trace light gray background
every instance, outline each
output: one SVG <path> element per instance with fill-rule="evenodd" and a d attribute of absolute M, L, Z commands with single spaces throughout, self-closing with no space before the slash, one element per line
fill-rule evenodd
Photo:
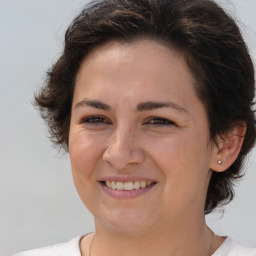
<path fill-rule="evenodd" d="M 31 104 L 34 94 L 42 84 L 46 69 L 57 59 L 62 49 L 63 43 L 63 35 L 67 26 L 87 1 L 73 0 L 0 0 L 0 161 L 0 256 L 6 256 L 18 251 L 52 244 L 65 241 L 79 235 L 93 231 L 93 219 L 81 202 L 73 185 L 68 156 L 59 155 L 47 138 L 47 130 L 36 111 Z M 225 208 L 224 216 L 218 212 L 207 217 L 207 221 L 217 234 L 229 235 L 239 241 L 251 246 L 256 246 L 256 186 L 256 151 L 253 151 L 246 167 L 248 172 L 245 177 L 236 187 L 237 196 L 233 202 Z M 256 0 L 251 0 L 222 0 L 221 3 L 241 22 L 240 26 L 248 43 L 252 56 L 256 57 Z"/>

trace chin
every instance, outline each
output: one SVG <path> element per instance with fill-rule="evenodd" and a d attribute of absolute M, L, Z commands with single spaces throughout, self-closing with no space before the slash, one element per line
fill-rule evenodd
<path fill-rule="evenodd" d="M 146 215 L 144 211 L 142 215 L 138 210 L 115 210 L 111 209 L 113 210 L 106 216 L 101 216 L 95 217 L 95 222 L 97 222 L 96 226 L 102 225 L 110 231 L 126 235 L 132 234 L 133 235 L 137 233 L 141 233 L 146 230 L 150 229 L 153 225 L 154 224 L 154 220 L 152 218 L 153 214 L 147 214 Z"/>

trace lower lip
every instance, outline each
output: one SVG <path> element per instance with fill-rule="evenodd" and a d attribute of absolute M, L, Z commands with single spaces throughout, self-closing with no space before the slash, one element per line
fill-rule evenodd
<path fill-rule="evenodd" d="M 109 195 L 115 198 L 135 198 L 147 192 L 153 188 L 156 184 L 157 183 L 154 183 L 144 188 L 137 189 L 131 190 L 125 191 L 127 190 L 116 190 L 106 186 L 104 183 L 100 182 L 100 184 L 104 191 Z"/>

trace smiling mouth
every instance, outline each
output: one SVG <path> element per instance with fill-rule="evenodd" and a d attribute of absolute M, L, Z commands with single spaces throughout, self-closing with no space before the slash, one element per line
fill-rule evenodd
<path fill-rule="evenodd" d="M 154 184 L 155 184 L 155 182 L 147 181 L 130 181 L 126 182 L 114 181 L 103 181 L 102 183 L 107 187 L 115 190 L 124 191 L 129 191 L 141 189 L 145 188 Z"/>

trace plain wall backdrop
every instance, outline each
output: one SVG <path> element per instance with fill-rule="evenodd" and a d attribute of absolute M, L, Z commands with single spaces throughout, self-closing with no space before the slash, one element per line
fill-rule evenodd
<path fill-rule="evenodd" d="M 90 232 L 94 230 L 93 219 L 78 197 L 73 184 L 68 155 L 59 154 L 47 137 L 47 129 L 37 112 L 32 105 L 33 96 L 42 84 L 47 70 L 61 53 L 63 45 L 63 38 L 66 28 L 75 16 L 88 1 L 72 0 L 0 0 L 0 162 L 0 256 L 7 256 L 19 251 L 66 241 L 76 236 Z M 256 153 L 254 149 L 246 165 L 246 174 L 242 181 L 238 183 L 235 189 L 236 197 L 233 202 L 224 208 L 224 213 L 219 211 L 207 217 L 207 222 L 216 233 L 229 236 L 247 245 L 256 247 Z M 221 4 L 238 20 L 255 62 L 256 50 L 256 0 L 221 0 Z"/>

